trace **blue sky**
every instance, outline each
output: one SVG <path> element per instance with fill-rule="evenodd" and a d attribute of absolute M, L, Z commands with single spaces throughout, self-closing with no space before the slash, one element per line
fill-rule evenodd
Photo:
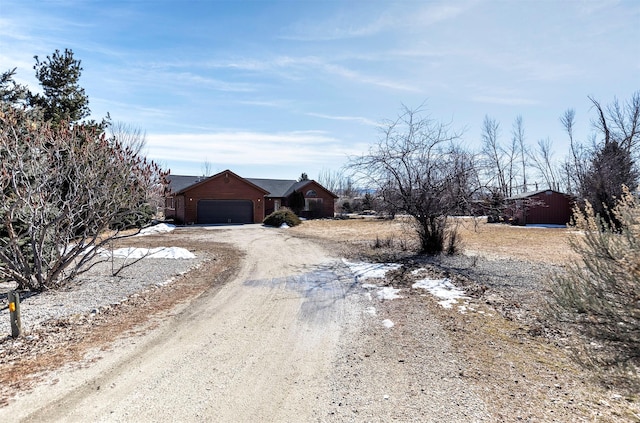
<path fill-rule="evenodd" d="M 567 140 L 558 119 L 567 108 L 576 109 L 577 137 L 586 141 L 593 115 L 587 95 L 607 104 L 616 97 L 624 101 L 640 88 L 640 1 L 511 1 L 481 0 L 457 1 L 276 1 L 62 0 L 56 1 L 0 0 L 0 72 L 17 67 L 17 80 L 36 89 L 33 55 L 43 58 L 57 49 L 71 48 L 84 69 L 80 82 L 88 94 L 93 116 L 98 119 L 110 112 L 112 119 L 146 131 L 148 156 L 179 174 L 201 174 L 206 160 L 214 172 L 229 168 L 242 176 L 295 179 L 303 172 L 316 179 L 321 170 L 339 170 L 351 155 L 363 154 L 379 136 L 378 124 L 396 117 L 402 104 L 414 108 L 424 103 L 430 117 L 452 123 L 454 128 L 464 129 L 463 144 L 479 150 L 482 124 L 485 114 L 501 122 L 501 141 L 509 142 L 512 123 L 521 114 L 528 144 L 534 146 L 539 139 L 551 139 L 557 159 L 567 154 Z"/>

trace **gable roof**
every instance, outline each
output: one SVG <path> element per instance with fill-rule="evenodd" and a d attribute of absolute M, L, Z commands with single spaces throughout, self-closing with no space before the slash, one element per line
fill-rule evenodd
<path fill-rule="evenodd" d="M 260 187 L 270 193 L 269 194 L 268 197 L 286 197 L 294 190 L 290 189 L 297 182 L 293 180 L 265 179 L 255 178 L 245 178 L 250 182 Z"/>
<path fill-rule="evenodd" d="M 168 192 L 175 194 L 179 194 L 205 182 L 222 176 L 224 173 L 227 177 L 229 174 L 254 187 L 258 190 L 263 192 L 268 195 L 268 191 L 246 179 L 241 177 L 229 170 L 225 170 L 209 177 L 197 176 L 175 175 L 169 175 L 165 178 L 169 181 Z"/>
<path fill-rule="evenodd" d="M 167 181 L 169 183 L 167 187 L 170 192 L 177 193 L 208 178 L 203 176 L 172 175 L 171 174 L 166 176 Z"/>
<path fill-rule="evenodd" d="M 169 183 L 168 188 L 169 192 L 177 194 L 203 182 L 217 177 L 225 173 L 229 173 L 241 179 L 265 192 L 266 197 L 281 198 L 287 197 L 292 194 L 295 190 L 300 190 L 305 186 L 311 183 L 315 183 L 321 188 L 337 199 L 337 196 L 329 191 L 317 182 L 312 180 L 304 180 L 300 181 L 292 180 L 254 178 L 243 178 L 228 170 L 226 170 L 210 177 L 199 176 L 177 175 L 168 175 L 166 178 Z"/>

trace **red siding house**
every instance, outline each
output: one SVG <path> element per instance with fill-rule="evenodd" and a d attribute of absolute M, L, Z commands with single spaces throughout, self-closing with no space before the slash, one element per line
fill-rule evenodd
<path fill-rule="evenodd" d="M 165 197 L 165 218 L 174 220 L 177 224 L 212 224 L 261 223 L 266 216 L 282 207 L 289 206 L 292 196 L 302 193 L 305 201 L 304 209 L 299 212 L 300 217 L 311 218 L 334 217 L 334 201 L 338 197 L 313 180 L 298 181 L 292 180 L 261 179 L 243 178 L 230 171 L 230 169 L 209 177 L 171 175 L 167 177 L 169 183 Z"/>
<path fill-rule="evenodd" d="M 552 190 L 542 190 L 540 191 L 524 193 L 519 195 L 510 197 L 506 199 L 507 205 L 505 212 L 505 217 L 514 224 L 520 225 L 535 224 L 553 224 L 564 225 L 570 222 L 574 200 L 570 195 Z"/>

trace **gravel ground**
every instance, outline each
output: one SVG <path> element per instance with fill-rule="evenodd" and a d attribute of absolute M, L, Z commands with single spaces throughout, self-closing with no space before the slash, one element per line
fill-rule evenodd
<path fill-rule="evenodd" d="M 79 314 L 98 313 L 108 307 L 119 304 L 125 299 L 150 287 L 159 287 L 170 283 L 176 276 L 186 273 L 200 265 L 203 258 L 198 256 L 194 259 L 145 259 L 125 268 L 116 276 L 111 276 L 111 263 L 100 263 L 78 278 L 76 282 L 67 288 L 56 291 L 48 291 L 34 295 L 24 294 L 20 301 L 23 332 L 28 333 L 40 327 L 44 322 L 63 318 Z M 0 309 L 7 309 L 7 292 L 13 289 L 15 285 L 0 282 Z M 0 335 L 7 335 L 11 333 L 9 317 L 0 319 Z M 123 263 L 123 259 L 116 259 L 114 263 L 116 267 Z"/>
<path fill-rule="evenodd" d="M 405 271 L 392 272 L 381 283 L 403 288 L 405 294 L 402 299 L 387 301 L 361 295 L 356 301 L 336 352 L 325 405 L 318 409 L 318 421 L 345 422 L 376 421 L 523 421 L 538 422 L 575 421 L 631 422 L 640 420 L 638 401 L 603 389 L 593 382 L 593 376 L 577 367 L 564 347 L 545 337 L 531 335 L 532 325 L 538 324 L 548 275 L 563 268 L 549 264 L 461 255 L 427 259 L 405 256 L 396 258 L 405 265 Z M 77 314 L 91 314 L 94 309 L 107 319 L 125 297 L 132 298 L 150 289 L 158 291 L 172 287 L 171 279 L 198 266 L 216 253 L 211 249 L 200 249 L 208 254 L 198 254 L 195 260 L 146 259 L 127 269 L 117 278 L 108 277 L 109 269 L 95 269 L 95 273 L 82 278 L 82 283 L 68 290 L 29 297 L 23 300 L 23 321 L 26 331 L 35 330 L 43 323 Z M 412 281 L 407 270 L 427 266 L 435 276 L 447 275 L 470 296 L 467 307 L 475 312 L 461 314 L 456 308 L 444 309 L 431 297 L 417 290 L 408 289 Z M 351 258 L 391 258 L 394 254 L 370 249 L 370 243 L 351 244 L 317 240 L 333 255 Z M 202 241 L 203 233 L 194 231 L 181 239 L 182 246 L 186 247 Z M 8 333 L 9 326 L 7 318 L 0 325 L 2 333 Z M 393 327 L 385 327 L 381 322 L 387 319 L 395 323 Z M 0 308 L 6 304 L 6 296 L 0 295 Z M 12 343 L 0 340 L 0 360 L 3 346 Z M 7 356 L 10 364 L 14 358 Z"/>
<path fill-rule="evenodd" d="M 418 263 L 428 263 L 440 270 L 450 275 L 463 276 L 457 280 L 477 297 L 481 297 L 489 304 L 497 308 L 505 317 L 535 325 L 541 324 L 542 318 L 541 314 L 544 310 L 544 305 L 549 293 L 548 284 L 550 277 L 554 274 L 564 272 L 563 267 L 546 263 L 533 262 L 518 260 L 461 255 L 451 256 L 441 256 L 433 258 L 421 258 Z"/>

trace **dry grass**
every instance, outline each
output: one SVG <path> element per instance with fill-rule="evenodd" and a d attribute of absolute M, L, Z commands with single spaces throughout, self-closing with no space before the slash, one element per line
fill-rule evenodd
<path fill-rule="evenodd" d="M 562 265 L 575 256 L 569 247 L 568 239 L 571 229 L 561 228 L 521 227 L 498 224 L 487 224 L 485 220 L 460 218 L 452 221 L 458 225 L 463 250 L 466 254 L 483 256 L 489 258 L 514 258 L 534 262 L 543 262 Z M 341 242 L 371 242 L 377 238 L 403 241 L 415 245 L 418 241 L 409 221 L 405 219 L 385 220 L 370 218 L 363 219 L 335 220 L 317 220 L 307 221 L 292 230 L 300 234 Z"/>

